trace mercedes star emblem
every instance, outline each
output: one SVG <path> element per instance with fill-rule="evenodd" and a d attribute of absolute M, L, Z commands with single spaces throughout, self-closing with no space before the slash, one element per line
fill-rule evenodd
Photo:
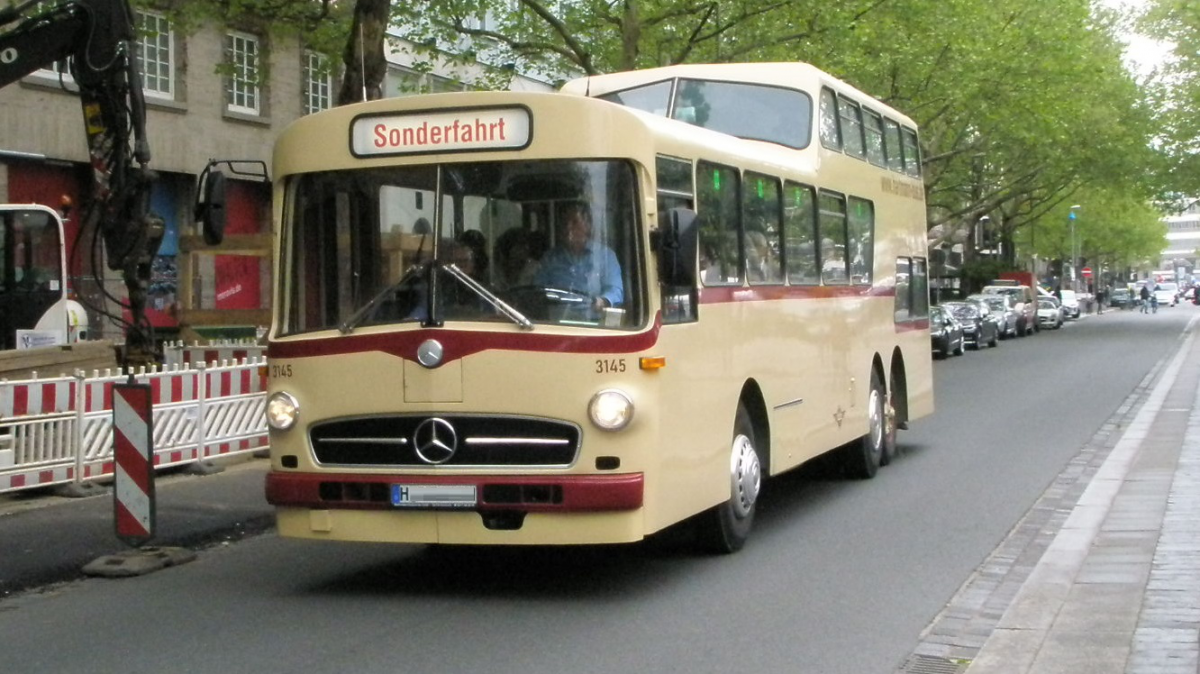
<path fill-rule="evenodd" d="M 452 458 L 457 449 L 458 440 L 454 427 L 446 420 L 439 418 L 430 418 L 420 423 L 414 433 L 413 440 L 417 455 L 427 463 L 436 465 L 444 463 Z"/>
<path fill-rule="evenodd" d="M 443 347 L 438 341 L 430 339 L 419 345 L 417 352 L 417 361 L 423 366 L 427 368 L 434 368 L 441 364 L 443 357 Z"/>

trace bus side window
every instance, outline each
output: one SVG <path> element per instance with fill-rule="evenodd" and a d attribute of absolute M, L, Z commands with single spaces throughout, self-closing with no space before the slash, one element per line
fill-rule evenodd
<path fill-rule="evenodd" d="M 904 163 L 904 173 L 915 178 L 920 178 L 922 174 L 921 169 L 919 146 L 916 132 L 908 128 L 902 128 L 902 136 Z"/>
<path fill-rule="evenodd" d="M 842 140 L 839 131 L 839 123 L 836 96 L 833 91 L 824 87 L 821 92 L 819 118 L 821 144 L 830 149 L 840 151 L 842 147 Z"/>
<path fill-rule="evenodd" d="M 861 158 L 865 157 L 861 109 L 859 105 L 844 97 L 839 97 L 838 106 L 841 128 L 841 134 L 846 155 Z"/>
<path fill-rule="evenodd" d="M 847 247 L 847 230 L 846 201 L 842 195 L 822 191 L 819 196 L 820 213 L 819 221 L 821 279 L 823 284 L 831 284 L 842 285 L 848 282 L 846 257 Z"/>
<path fill-rule="evenodd" d="M 884 119 L 884 152 L 886 156 L 886 164 L 888 169 L 897 172 L 903 172 L 904 166 L 903 155 L 901 147 L 901 140 L 900 127 L 898 123 L 890 119 Z"/>
<path fill-rule="evenodd" d="M 743 220 L 745 227 L 745 239 L 743 246 L 748 281 L 752 284 L 782 284 L 782 268 L 783 258 L 780 251 L 781 215 L 779 180 L 770 176 L 747 172 L 744 183 Z"/>
<path fill-rule="evenodd" d="M 886 165 L 886 159 L 884 149 L 884 132 L 882 118 L 880 114 L 864 107 L 863 112 L 867 159 L 871 164 L 882 167 Z"/>
<path fill-rule="evenodd" d="M 900 257 L 896 259 L 895 282 L 894 313 L 895 322 L 903 322 L 910 319 L 912 303 L 911 292 L 912 285 L 911 274 L 912 260 L 907 257 Z"/>
<path fill-rule="evenodd" d="M 873 258 L 875 226 L 874 207 L 871 201 L 854 197 L 849 200 L 850 209 L 848 220 L 848 257 L 850 279 L 853 284 L 868 285 L 872 283 Z"/>
<path fill-rule="evenodd" d="M 738 233 L 740 229 L 740 187 L 737 169 L 701 161 L 697 165 L 697 188 L 698 214 L 702 219 L 700 234 L 701 277 L 706 285 L 741 285 L 743 277 Z"/>
<path fill-rule="evenodd" d="M 787 277 L 790 284 L 797 285 L 814 285 L 819 283 L 816 240 L 816 230 L 815 201 L 812 188 L 788 181 L 785 186 L 784 231 Z"/>
<path fill-rule="evenodd" d="M 912 263 L 911 292 L 912 301 L 911 308 L 911 315 L 915 318 L 924 318 L 929 316 L 929 288 L 928 263 L 925 258 L 914 258 Z"/>

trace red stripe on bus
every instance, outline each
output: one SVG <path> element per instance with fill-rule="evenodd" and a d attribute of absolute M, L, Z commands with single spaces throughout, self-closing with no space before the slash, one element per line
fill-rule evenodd
<path fill-rule="evenodd" d="M 268 346 L 267 353 L 268 359 L 312 357 L 377 351 L 415 361 L 417 346 L 429 339 L 435 339 L 443 345 L 444 363 L 492 349 L 516 351 L 573 353 L 630 353 L 650 349 L 657 343 L 662 322 L 657 319 L 652 329 L 637 334 L 573 335 L 560 335 L 523 332 L 519 334 L 487 332 L 470 332 L 447 329 L 427 329 L 381 334 L 282 341 L 273 341 Z"/>
<path fill-rule="evenodd" d="M 709 286 L 700 289 L 700 302 L 704 304 L 751 301 L 761 301 L 795 299 L 813 299 L 863 297 L 895 297 L 895 288 L 855 285 L 836 286 L 826 285 L 793 285 L 789 286 L 771 285 L 761 286 Z"/>
<path fill-rule="evenodd" d="M 632 510 L 643 506 L 644 478 L 642 473 L 611 475 L 533 476 L 411 475 L 303 474 L 268 472 L 266 480 L 266 499 L 271 505 L 328 509 L 393 509 L 390 501 L 343 499 L 333 500 L 322 498 L 322 485 L 381 485 L 389 489 L 392 484 L 417 485 L 474 485 L 480 502 L 475 510 L 517 510 L 531 512 L 566 512 Z M 536 487 L 560 488 L 562 497 L 560 502 L 487 503 L 483 500 L 487 486 Z"/>

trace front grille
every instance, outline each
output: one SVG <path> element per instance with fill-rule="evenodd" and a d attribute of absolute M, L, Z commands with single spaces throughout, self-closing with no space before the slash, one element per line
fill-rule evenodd
<path fill-rule="evenodd" d="M 418 452 L 418 428 L 425 424 L 423 439 L 428 440 L 429 424 L 436 419 L 439 430 L 438 439 L 443 446 L 454 445 L 454 453 L 443 462 L 445 447 L 435 458 L 440 466 L 508 466 L 517 467 L 540 466 L 568 466 L 574 463 L 580 443 L 580 430 L 576 425 L 558 421 L 525 417 L 489 416 L 406 416 L 365 417 L 324 422 L 313 426 L 309 433 L 311 446 L 318 463 L 331 466 L 430 466 L 430 462 L 421 458 L 422 452 L 428 457 L 436 455 L 431 451 Z"/>

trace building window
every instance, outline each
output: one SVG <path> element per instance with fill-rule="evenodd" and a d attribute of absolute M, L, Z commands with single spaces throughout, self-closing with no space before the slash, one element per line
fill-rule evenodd
<path fill-rule="evenodd" d="M 138 63 L 143 79 L 143 89 L 148 96 L 170 99 L 174 99 L 173 46 L 173 37 L 169 21 L 164 16 L 148 12 L 137 12 L 138 25 L 137 54 Z"/>
<path fill-rule="evenodd" d="M 226 37 L 226 58 L 230 70 L 227 79 L 228 111 L 253 115 L 260 115 L 260 43 L 257 37 L 240 33 L 229 33 Z"/>
<path fill-rule="evenodd" d="M 306 51 L 304 64 L 305 76 L 304 105 L 304 114 L 309 114 L 331 108 L 332 75 L 327 57 L 316 52 Z"/>

